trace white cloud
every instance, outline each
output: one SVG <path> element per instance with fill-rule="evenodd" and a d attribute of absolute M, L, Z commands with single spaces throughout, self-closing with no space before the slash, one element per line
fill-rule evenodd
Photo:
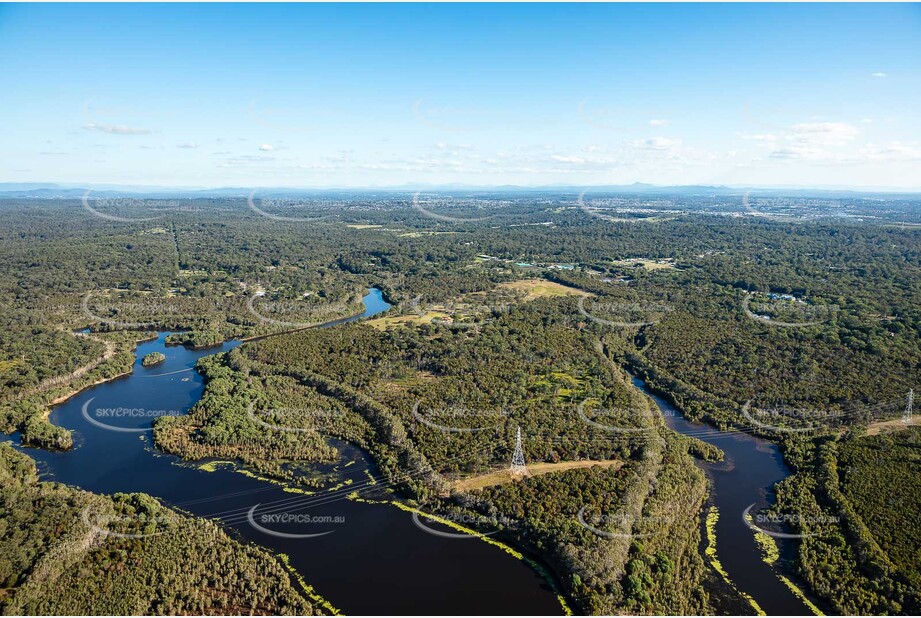
<path fill-rule="evenodd" d="M 585 158 L 576 156 L 568 155 L 552 155 L 551 159 L 555 161 L 567 163 L 572 163 L 583 164 L 588 160 Z"/>
<path fill-rule="evenodd" d="M 270 163 L 276 161 L 275 156 L 255 155 L 242 155 L 228 158 L 225 162 L 218 165 L 218 167 L 244 167 L 254 165 Z"/>
<path fill-rule="evenodd" d="M 770 158 L 789 160 L 809 158 L 817 158 L 818 153 L 813 150 L 796 146 L 785 146 L 774 150 L 770 154 Z"/>
<path fill-rule="evenodd" d="M 467 144 L 453 144 L 441 141 L 440 141 L 435 144 L 435 148 L 441 150 L 447 150 L 456 152 L 459 151 L 469 151 L 474 150 L 474 146 Z"/>
<path fill-rule="evenodd" d="M 737 133 L 737 135 L 743 139 L 766 143 L 773 143 L 779 140 L 778 136 L 771 134 L 745 134 Z"/>
<path fill-rule="evenodd" d="M 810 160 L 842 160 L 841 149 L 856 138 L 859 133 L 859 129 L 853 125 L 842 122 L 815 122 L 793 124 L 782 138 L 771 142 L 774 148 L 770 154 L 770 158 L 791 160 L 795 159 Z"/>
<path fill-rule="evenodd" d="M 671 124 L 671 120 L 661 119 L 652 119 L 649 121 L 649 125 L 655 127 L 666 127 Z"/>
<path fill-rule="evenodd" d="M 324 161 L 337 162 L 349 162 L 353 159 L 354 151 L 350 149 L 340 149 L 336 154 L 330 155 L 322 157 Z"/>
<path fill-rule="evenodd" d="M 858 149 L 845 152 L 839 150 L 823 150 L 794 144 L 777 149 L 770 154 L 771 158 L 786 160 L 802 160 L 816 163 L 850 165 L 865 165 L 871 163 L 901 163 L 921 161 L 921 146 L 917 143 L 910 143 L 894 141 L 884 145 L 866 144 Z"/>
<path fill-rule="evenodd" d="M 793 138 L 798 141 L 814 145 L 843 145 L 853 140 L 859 132 L 858 127 L 842 122 L 820 122 L 818 123 L 800 123 L 792 126 Z"/>
<path fill-rule="evenodd" d="M 681 140 L 662 137 L 655 137 L 647 139 L 630 141 L 629 143 L 630 146 L 637 148 L 660 151 L 672 150 L 681 146 Z"/>
<path fill-rule="evenodd" d="M 86 130 L 99 131 L 111 134 L 122 135 L 138 135 L 151 133 L 151 131 L 147 129 L 135 128 L 124 125 L 105 125 L 92 122 L 82 126 Z"/>
<path fill-rule="evenodd" d="M 921 146 L 916 142 L 893 141 L 886 144 L 862 143 L 855 142 L 861 132 L 857 126 L 842 122 L 795 123 L 779 137 L 767 143 L 772 147 L 769 157 L 773 159 L 805 161 L 818 164 L 863 165 L 870 163 L 882 163 L 914 162 L 921 160 Z M 866 118 L 861 121 L 864 125 L 872 123 L 872 119 Z M 744 136 L 751 139 L 763 136 Z"/>
<path fill-rule="evenodd" d="M 270 144 L 263 144 L 259 146 L 259 150 L 262 151 L 273 151 L 274 147 Z"/>
<path fill-rule="evenodd" d="M 842 162 L 854 157 L 856 142 L 862 130 L 856 125 L 845 122 L 825 121 L 798 123 L 785 127 L 775 127 L 776 131 L 758 134 L 736 133 L 742 139 L 754 141 L 769 149 L 768 156 L 773 159 L 804 160 L 819 162 Z M 865 117 L 859 124 L 865 125 L 873 121 Z"/>
<path fill-rule="evenodd" d="M 871 75 L 874 77 L 879 78 L 883 78 L 887 77 L 887 74 L 883 72 L 876 72 Z"/>
<path fill-rule="evenodd" d="M 894 141 L 882 146 L 869 144 L 858 151 L 858 157 L 866 161 L 884 161 L 888 162 L 907 161 L 921 161 L 921 146 L 917 143 L 907 143 L 898 141 Z"/>
<path fill-rule="evenodd" d="M 198 144 L 194 142 L 186 142 L 178 144 L 177 143 L 177 148 L 188 149 L 193 149 L 198 148 Z"/>

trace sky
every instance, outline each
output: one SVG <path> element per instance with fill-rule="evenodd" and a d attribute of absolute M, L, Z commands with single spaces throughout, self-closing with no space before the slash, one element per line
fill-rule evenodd
<path fill-rule="evenodd" d="M 365 187 L 450 185 L 659 184 L 921 188 L 921 4 L 688 4 L 292 5 L 0 4 L 0 182 L 42 182 L 214 187 Z"/>

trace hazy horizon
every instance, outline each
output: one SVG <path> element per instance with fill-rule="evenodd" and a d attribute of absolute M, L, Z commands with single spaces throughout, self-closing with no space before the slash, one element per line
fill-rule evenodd
<path fill-rule="evenodd" d="M 434 191 L 466 190 L 483 191 L 574 191 L 598 189 L 623 190 L 640 187 L 650 190 L 684 189 L 707 188 L 725 190 L 774 192 L 779 191 L 809 192 L 894 193 L 912 194 L 921 193 L 921 186 L 895 187 L 891 186 L 823 185 L 755 185 L 733 184 L 718 185 L 696 184 L 678 184 L 674 185 L 650 183 L 638 181 L 624 184 L 587 184 L 579 185 L 562 183 L 525 185 L 507 184 L 486 185 L 471 183 L 449 183 L 439 184 L 417 183 L 355 186 L 317 185 L 260 185 L 155 185 L 104 183 L 58 182 L 0 182 L 0 197 L 5 192 L 59 188 L 67 190 L 129 191 L 140 193 L 147 191 L 197 191 L 204 192 L 227 191 L 315 191 L 319 192 L 342 191 L 380 191 L 411 192 L 415 190 Z"/>
<path fill-rule="evenodd" d="M 210 187 L 384 188 L 389 186 L 502 185 L 716 185 L 915 190 L 921 174 L 921 46 L 917 37 L 921 16 L 919 5 L 627 5 L 160 5 L 5 5 L 0 5 L 0 112 L 13 121 L 3 129 L 0 181 Z M 68 32 L 67 38 L 48 37 L 48 32 Z"/>

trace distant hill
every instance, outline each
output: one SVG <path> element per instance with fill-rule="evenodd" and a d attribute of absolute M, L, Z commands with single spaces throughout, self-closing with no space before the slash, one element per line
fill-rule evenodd
<path fill-rule="evenodd" d="M 245 198 L 255 189 L 260 196 L 308 197 L 317 195 L 374 193 L 390 195 L 420 191 L 435 193 L 465 193 L 576 194 L 584 190 L 589 194 L 607 193 L 633 195 L 708 196 L 723 196 L 742 195 L 747 192 L 763 196 L 814 197 L 883 196 L 891 198 L 901 196 L 919 197 L 921 192 L 890 188 L 876 188 L 856 189 L 816 187 L 758 187 L 691 185 L 663 186 L 638 182 L 627 185 L 609 185 L 589 186 L 553 185 L 530 187 L 509 185 L 495 186 L 483 186 L 456 184 L 448 185 L 412 185 L 385 187 L 347 188 L 224 187 L 218 188 L 192 187 L 163 187 L 157 186 L 36 183 L 0 183 L 0 199 L 80 199 L 89 191 L 96 197 L 201 198 Z"/>

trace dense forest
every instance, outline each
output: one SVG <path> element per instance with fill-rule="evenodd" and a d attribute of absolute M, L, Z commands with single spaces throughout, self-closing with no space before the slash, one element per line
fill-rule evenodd
<path fill-rule="evenodd" d="M 324 614 L 307 599 L 279 560 L 261 549 L 234 541 L 214 523 L 181 515 L 160 505 L 155 499 L 143 494 L 118 494 L 107 498 L 57 484 L 38 481 L 34 461 L 5 444 L 0 444 L 0 599 L 0 612 L 6 615 L 162 615 L 195 614 L 317 615 Z"/>
<path fill-rule="evenodd" d="M 581 208 L 573 194 L 463 195 L 430 204 L 454 219 L 426 216 L 405 195 L 352 195 L 336 209 L 286 213 L 323 216 L 307 225 L 264 218 L 236 199 L 186 200 L 154 221 L 121 223 L 90 216 L 75 200 L 8 200 L 0 210 L 0 420 L 6 432 L 19 431 L 22 442 L 64 450 L 74 444 L 69 433 L 47 422 L 48 408 L 77 390 L 132 370 L 133 347 L 153 330 L 175 331 L 168 343 L 204 349 L 231 338 L 256 339 L 228 353 L 204 358 L 198 366 L 208 383 L 202 399 L 187 416 L 159 418 L 154 429 L 157 447 L 191 460 L 218 456 L 306 488 L 323 484 L 315 465 L 337 461 L 327 437 L 341 438 L 366 449 L 405 501 L 434 512 L 503 516 L 502 539 L 543 559 L 583 612 L 704 613 L 734 607 L 697 552 L 707 484 L 692 458 L 719 459 L 714 448 L 668 431 L 643 396 L 630 385 L 626 370 L 641 377 L 689 417 L 777 441 L 794 473 L 777 488 L 778 509 L 814 515 L 799 526 L 823 528 L 798 544 L 798 573 L 813 594 L 842 613 L 917 613 L 919 606 L 918 542 L 909 524 L 921 509 L 912 499 L 920 448 L 916 429 L 873 436 L 875 423 L 899 418 L 907 392 L 921 381 L 921 230 L 913 224 L 918 205 L 906 199 L 813 202 L 800 213 L 783 199 L 754 204 L 765 216 L 748 216 L 732 197 L 612 198 Z M 456 483 L 508 465 L 519 426 L 529 463 L 617 462 L 617 466 L 588 466 L 470 490 L 455 490 Z M 634 540 L 605 541 L 578 523 L 578 513 L 602 519 L 615 505 L 634 529 Z M 361 297 L 374 285 L 395 308 L 381 318 L 322 330 L 311 327 L 362 312 Z M 289 593 L 263 591 L 256 606 L 227 596 L 225 610 L 275 611 L 267 599 Z M 138 612 L 211 611 L 208 599 Z M 111 558 L 98 557 L 86 564 L 104 587 Z M 674 508 L 698 515 L 678 521 L 657 517 Z M 246 554 L 229 550 L 228 565 L 248 565 Z M 23 560 L 9 572 L 26 572 Z"/>
<path fill-rule="evenodd" d="M 669 434 L 667 442 L 647 403 L 600 351 L 600 343 L 577 327 L 564 299 L 529 302 L 515 306 L 473 329 L 438 326 L 379 330 L 360 324 L 274 337 L 199 362 L 208 380 L 204 397 L 187 417 L 158 419 L 155 436 L 160 447 L 192 459 L 235 456 L 259 470 L 310 485 L 310 479 L 298 479 L 285 465 L 291 462 L 323 461 L 332 456 L 321 436 L 332 435 L 355 442 L 371 451 L 382 470 L 416 501 L 437 513 L 468 512 L 494 517 L 500 514 L 507 527 L 502 536 L 548 560 L 579 606 L 592 613 L 611 613 L 624 606 L 636 612 L 705 613 L 710 606 L 702 584 L 706 576 L 699 552 L 699 527 L 694 518 L 669 518 L 668 526 L 647 526 L 640 544 L 601 538 L 577 523 L 579 510 L 615 508 L 625 499 L 629 505 L 623 514 L 642 526 L 649 514 L 699 510 L 707 494 L 704 479 L 689 455 L 690 443 Z M 525 457 L 529 462 L 622 461 L 620 468 L 591 467 L 538 477 L 493 490 L 449 495 L 452 480 L 501 468 L 510 460 L 516 427 L 523 428 Z M 579 417 L 579 403 L 589 400 L 609 410 L 642 411 L 646 414 L 604 415 L 605 422 L 620 422 L 637 432 L 615 437 Z M 600 418 L 594 405 L 585 418 Z M 675 565 L 681 565 L 683 577 L 675 579 Z"/>

